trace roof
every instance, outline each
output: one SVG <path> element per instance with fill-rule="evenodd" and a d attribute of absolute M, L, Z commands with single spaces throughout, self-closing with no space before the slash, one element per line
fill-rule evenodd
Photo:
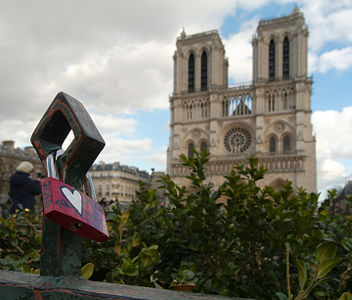
<path fill-rule="evenodd" d="M 39 161 L 39 159 L 37 155 L 33 152 L 33 154 L 24 150 L 20 148 L 7 149 L 9 148 L 2 146 L 4 145 L 0 145 L 0 156 L 6 156 L 19 159 L 20 160 Z"/>
<path fill-rule="evenodd" d="M 343 189 L 341 193 L 341 196 L 344 197 L 349 196 L 347 195 L 352 195 L 352 182 L 348 182 Z"/>
<path fill-rule="evenodd" d="M 101 171 L 118 171 L 126 173 L 135 175 L 141 177 L 148 178 L 151 176 L 144 170 L 140 170 L 137 168 L 132 166 L 122 165 L 118 164 L 120 163 L 111 163 L 107 164 L 95 164 L 91 167 L 90 172 Z"/>

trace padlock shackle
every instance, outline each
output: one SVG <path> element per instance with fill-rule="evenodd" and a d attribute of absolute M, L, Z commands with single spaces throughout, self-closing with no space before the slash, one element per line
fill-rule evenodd
<path fill-rule="evenodd" d="M 59 156 L 63 154 L 64 150 L 61 149 L 55 152 L 51 152 L 47 157 L 46 162 L 47 176 L 50 177 L 60 180 L 56 167 L 55 163 Z M 98 202 L 96 196 L 94 185 L 90 175 L 86 172 L 86 181 L 88 184 L 91 199 L 92 198 L 97 204 Z"/>
<path fill-rule="evenodd" d="M 58 173 L 56 169 L 54 156 L 53 152 L 47 156 L 46 163 L 47 176 L 50 177 L 52 177 L 56 179 L 60 179 L 58 177 Z"/>
<path fill-rule="evenodd" d="M 87 172 L 86 177 L 87 182 L 88 180 L 90 190 L 91 198 L 93 198 L 93 199 L 97 204 L 98 202 L 96 196 L 94 185 L 90 175 Z"/>

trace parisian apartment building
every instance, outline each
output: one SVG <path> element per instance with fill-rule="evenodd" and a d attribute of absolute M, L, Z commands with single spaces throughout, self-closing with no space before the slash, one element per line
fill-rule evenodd
<path fill-rule="evenodd" d="M 117 201 L 123 206 L 124 204 L 127 208 L 131 201 L 136 199 L 136 192 L 139 188 L 139 182 L 140 180 L 146 183 L 151 183 L 151 176 L 145 171 L 140 170 L 136 167 L 119 164 L 119 162 L 109 163 L 101 162 L 92 166 L 89 172 L 93 180 L 96 192 L 97 199 L 100 200 L 104 198 L 109 201 Z M 35 178 L 39 173 L 45 176 L 45 171 L 42 164 L 33 147 L 29 146 L 23 149 L 19 147 L 15 147 L 15 142 L 11 140 L 4 140 L 0 146 L 0 199 L 7 199 L 9 188 L 9 180 L 12 174 L 16 171 L 16 167 L 23 161 L 30 161 L 34 166 L 33 178 Z"/>
<path fill-rule="evenodd" d="M 147 171 L 140 170 L 136 167 L 119 164 L 119 162 L 109 163 L 100 162 L 99 164 L 94 164 L 91 168 L 89 172 L 94 184 L 96 195 L 98 200 L 105 198 L 109 201 L 117 201 L 122 204 L 127 204 L 136 199 L 136 192 L 139 188 L 139 181 L 150 183 L 151 178 Z"/>

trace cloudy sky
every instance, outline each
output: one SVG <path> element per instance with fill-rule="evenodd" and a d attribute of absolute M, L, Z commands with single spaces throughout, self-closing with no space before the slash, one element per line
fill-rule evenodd
<path fill-rule="evenodd" d="M 259 20 L 287 15 L 293 11 L 295 2 L 304 14 L 310 31 L 309 44 L 309 72 L 314 78 L 312 102 L 312 121 L 317 140 L 318 178 L 318 190 L 337 185 L 343 185 L 345 181 L 352 178 L 352 96 L 348 93 L 352 80 L 352 0 L 283 1 L 253 0 L 186 0 L 170 1 L 162 0 L 128 1 L 106 0 L 63 0 L 59 1 L 43 0 L 0 1 L 0 140 L 15 140 L 17 147 L 30 146 L 29 138 L 37 123 L 57 93 L 63 91 L 80 100 L 89 112 L 106 141 L 107 145 L 97 160 L 108 162 L 119 161 L 148 171 L 152 168 L 165 171 L 166 156 L 169 134 L 169 96 L 172 92 L 173 57 L 176 39 L 183 27 L 188 34 L 219 28 L 230 64 L 230 83 L 251 82 L 252 59 L 251 40 Z"/>

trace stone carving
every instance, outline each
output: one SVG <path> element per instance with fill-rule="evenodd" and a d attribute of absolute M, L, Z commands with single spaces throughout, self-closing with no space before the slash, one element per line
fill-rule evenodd
<path fill-rule="evenodd" d="M 282 122 L 278 122 L 275 127 L 275 131 L 278 133 L 280 133 L 284 130 L 285 126 Z"/>
<path fill-rule="evenodd" d="M 198 130 L 194 130 L 193 133 L 193 137 L 196 141 L 197 140 L 200 138 L 201 134 L 202 133 Z"/>

